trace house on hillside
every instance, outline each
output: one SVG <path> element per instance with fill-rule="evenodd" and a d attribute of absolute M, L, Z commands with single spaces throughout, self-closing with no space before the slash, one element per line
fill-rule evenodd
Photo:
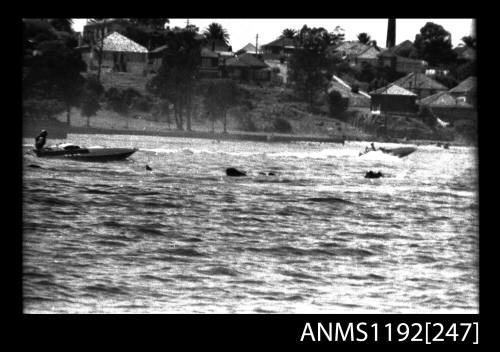
<path fill-rule="evenodd" d="M 401 73 L 420 72 L 425 72 L 428 65 L 427 61 L 422 60 L 412 59 L 404 57 L 397 55 L 391 50 L 385 50 L 380 53 L 378 57 L 379 59 L 379 66 L 384 67 L 390 67 L 396 71 Z"/>
<path fill-rule="evenodd" d="M 466 103 L 471 105 L 476 108 L 477 104 L 477 80 L 475 76 L 470 76 L 455 87 L 449 90 L 449 93 L 458 100 Z"/>
<path fill-rule="evenodd" d="M 264 62 L 257 58 L 251 54 L 248 53 L 232 58 L 227 59 L 224 66 L 228 76 L 230 78 L 243 81 L 269 81 L 271 77 L 271 71 L 268 65 Z"/>
<path fill-rule="evenodd" d="M 264 59 L 274 59 L 285 60 L 293 53 L 297 46 L 297 44 L 294 39 L 281 37 L 265 45 L 260 46 L 263 52 Z"/>
<path fill-rule="evenodd" d="M 460 46 L 453 49 L 457 55 L 457 58 L 463 60 L 472 61 L 476 60 L 476 50 L 473 48 L 466 46 Z"/>
<path fill-rule="evenodd" d="M 370 46 L 359 42 L 360 41 L 346 41 L 334 47 L 330 47 L 328 50 L 330 56 L 335 57 L 344 61 L 348 63 L 353 66 L 356 64 L 356 58 L 370 48 Z"/>
<path fill-rule="evenodd" d="M 440 83 L 431 78 L 423 73 L 418 73 L 412 72 L 397 80 L 393 83 L 410 91 L 416 94 L 418 98 L 416 99 L 421 99 L 439 92 L 448 90 L 448 88 Z"/>
<path fill-rule="evenodd" d="M 377 48 L 371 46 L 368 48 L 356 57 L 354 58 L 354 62 L 356 66 L 360 66 L 364 63 L 369 64 L 373 66 L 377 66 L 379 61 L 378 56 L 380 52 Z"/>
<path fill-rule="evenodd" d="M 417 95 L 410 91 L 395 84 L 390 84 L 386 86 L 370 92 L 371 100 L 371 110 L 372 114 L 383 114 L 387 113 L 408 114 L 415 114 L 418 109 L 416 102 Z"/>
<path fill-rule="evenodd" d="M 115 31 L 104 38 L 102 48 L 103 52 L 101 68 L 103 72 L 109 71 L 128 72 L 135 74 L 145 74 L 147 67 L 147 58 L 148 50 L 144 47 Z M 98 63 L 98 56 L 97 47 L 101 44 L 98 44 L 90 51 L 88 56 L 82 54 L 82 58 L 87 61 L 87 67 L 91 70 L 96 70 Z"/>
<path fill-rule="evenodd" d="M 411 54 L 416 52 L 416 49 L 413 43 L 409 40 L 406 40 L 390 49 L 394 54 L 400 56 L 409 58 Z"/>
<path fill-rule="evenodd" d="M 443 91 L 445 92 L 440 92 L 420 100 L 419 105 L 428 109 L 432 115 L 446 122 L 450 122 L 452 123 L 459 120 L 464 120 L 477 121 L 477 112 L 473 105 L 455 96 L 450 91 Z"/>

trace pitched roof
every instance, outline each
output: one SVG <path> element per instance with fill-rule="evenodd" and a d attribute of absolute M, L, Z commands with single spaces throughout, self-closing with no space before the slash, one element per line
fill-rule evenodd
<path fill-rule="evenodd" d="M 146 53 L 149 51 L 144 47 L 117 32 L 113 32 L 104 38 L 103 51 L 125 52 L 142 53 Z"/>
<path fill-rule="evenodd" d="M 414 49 L 414 44 L 410 40 L 406 40 L 404 41 L 390 49 L 391 51 L 397 55 L 398 55 L 402 52 Z"/>
<path fill-rule="evenodd" d="M 356 93 L 352 92 L 352 88 L 340 78 L 334 75 L 329 85 L 328 90 L 329 93 L 334 90 L 340 93 L 342 97 L 349 99 L 349 106 L 364 106 L 369 107 L 371 98 L 368 94 L 360 90 Z"/>
<path fill-rule="evenodd" d="M 248 44 L 239 50 L 237 51 L 242 51 L 247 52 L 254 53 L 256 52 L 256 48 L 253 44 L 249 43 Z"/>
<path fill-rule="evenodd" d="M 393 57 L 397 56 L 392 50 L 388 49 L 384 50 L 382 50 L 379 54 L 379 56 L 384 57 Z"/>
<path fill-rule="evenodd" d="M 284 37 L 280 37 L 265 45 L 262 45 L 262 47 L 268 47 L 273 46 L 284 47 L 282 46 L 295 47 L 296 45 L 295 40 L 290 38 Z"/>
<path fill-rule="evenodd" d="M 472 94 L 476 94 L 477 86 L 477 81 L 476 77 L 472 76 L 470 76 L 455 87 L 448 91 L 451 93 L 459 93 Z"/>
<path fill-rule="evenodd" d="M 226 66 L 235 67 L 245 67 L 260 68 L 264 68 L 268 67 L 268 65 L 262 61 L 257 58 L 253 55 L 249 53 L 244 54 L 237 57 L 230 58 L 226 60 Z"/>
<path fill-rule="evenodd" d="M 448 88 L 438 82 L 427 76 L 423 73 L 419 73 L 411 72 L 405 76 L 395 81 L 394 84 L 398 85 L 407 89 L 422 89 L 443 90 L 448 90 Z"/>
<path fill-rule="evenodd" d="M 463 101 L 459 100 L 452 95 L 448 92 L 444 91 L 445 92 L 440 92 L 420 100 L 420 105 L 431 107 L 453 107 L 470 108 L 474 107 L 470 104 Z"/>
<path fill-rule="evenodd" d="M 168 47 L 167 45 L 163 45 L 158 47 L 157 47 L 149 52 L 152 53 L 157 53 L 162 52 L 162 51 L 167 49 Z"/>
<path fill-rule="evenodd" d="M 379 95 L 401 95 L 412 96 L 416 96 L 416 94 L 393 83 L 383 87 L 382 87 L 371 92 L 370 91 L 370 95 L 376 94 Z"/>
<path fill-rule="evenodd" d="M 361 54 L 371 47 L 358 41 L 345 41 L 337 46 L 334 50 L 337 52 L 345 52 L 345 55 L 350 56 L 356 56 Z"/>
<path fill-rule="evenodd" d="M 375 59 L 378 57 L 379 51 L 374 47 L 371 46 L 368 48 L 359 55 L 358 54 L 358 58 L 367 59 Z"/>

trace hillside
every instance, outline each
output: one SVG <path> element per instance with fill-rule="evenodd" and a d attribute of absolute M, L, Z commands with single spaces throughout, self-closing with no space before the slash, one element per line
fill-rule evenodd
<path fill-rule="evenodd" d="M 321 106 L 313 113 L 305 102 L 299 101 L 288 88 L 259 84 L 239 84 L 240 94 L 237 105 L 229 110 L 227 116 L 227 129 L 229 133 L 244 133 L 285 134 L 299 136 L 329 137 L 340 140 L 344 137 L 348 140 L 384 140 L 386 132 L 391 138 L 452 140 L 450 131 L 435 131 L 418 119 L 392 115 L 387 121 L 387 127 L 381 118 L 372 116 L 366 103 L 352 105 L 364 105 L 362 106 L 349 106 L 348 110 L 336 118 L 330 117 L 326 105 Z M 96 128 L 159 132 L 174 131 L 173 116 L 168 117 L 157 112 L 158 99 L 149 96 L 153 108 L 142 111 L 132 108 L 125 114 L 114 111 L 104 102 L 100 103 L 102 107 L 96 115 L 90 118 L 90 127 Z M 147 96 L 146 85 L 151 76 L 137 76 L 125 73 L 111 73 L 102 74 L 102 82 L 105 89 L 116 88 L 122 89 L 133 88 L 143 96 Z M 192 120 L 192 131 L 207 132 L 212 131 L 212 123 L 207 119 L 200 98 L 195 104 Z M 80 115 L 79 109 L 74 108 L 72 112 L 72 126 L 83 127 L 87 126 L 87 118 Z M 222 132 L 222 121 L 216 121 L 215 132 Z M 60 114 L 57 120 L 66 121 L 66 114 Z"/>

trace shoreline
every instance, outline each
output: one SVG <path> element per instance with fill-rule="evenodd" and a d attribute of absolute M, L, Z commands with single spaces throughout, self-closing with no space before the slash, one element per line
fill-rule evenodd
<path fill-rule="evenodd" d="M 234 140 L 264 142 L 294 142 L 298 141 L 313 142 L 336 143 L 343 143 L 342 136 L 322 136 L 281 134 L 277 133 L 229 131 L 228 133 L 218 132 L 176 130 L 164 131 L 139 130 L 119 129 L 91 128 L 71 126 L 68 130 L 68 134 L 109 134 L 150 136 L 163 137 L 186 138 L 215 139 L 213 140 Z"/>
<path fill-rule="evenodd" d="M 35 126 L 31 123 L 23 126 L 23 138 L 34 138 L 41 128 L 49 130 L 49 138 L 60 139 L 66 139 L 68 134 L 92 134 L 115 135 L 131 135 L 161 137 L 186 138 L 194 138 L 220 140 L 266 142 L 270 143 L 277 142 L 285 143 L 290 142 L 308 142 L 331 143 L 343 144 L 343 136 L 338 135 L 332 136 L 305 135 L 297 134 L 284 134 L 268 132 L 251 132 L 229 131 L 228 133 L 203 131 L 170 130 L 156 131 L 148 129 L 143 130 L 133 129 L 122 129 L 97 127 L 69 126 L 60 122 L 46 124 L 50 121 L 40 121 Z M 448 143 L 451 146 L 468 146 L 472 147 L 477 146 L 473 143 L 468 143 L 464 141 L 445 141 L 435 140 L 391 138 L 387 139 L 383 137 L 377 136 L 364 137 L 345 134 L 345 142 L 356 141 L 363 142 L 390 143 L 407 144 L 418 145 L 432 145 Z"/>

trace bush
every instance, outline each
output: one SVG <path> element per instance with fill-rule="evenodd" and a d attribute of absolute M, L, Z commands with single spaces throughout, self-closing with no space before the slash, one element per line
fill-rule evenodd
<path fill-rule="evenodd" d="M 331 117 L 332 116 L 333 117 L 337 115 L 343 114 L 346 110 L 348 105 L 348 99 L 343 97 L 342 96 L 338 91 L 332 90 L 328 95 L 328 105 Z"/>
<path fill-rule="evenodd" d="M 95 115 L 96 113 L 100 108 L 100 107 L 97 94 L 93 91 L 91 90 L 87 90 L 84 94 L 81 107 L 81 112 L 83 116 L 89 117 Z"/>
<path fill-rule="evenodd" d="M 58 114 L 65 111 L 65 106 L 61 101 L 54 99 L 28 99 L 23 101 L 23 116 L 31 118 L 44 118 L 48 119 L 53 118 Z"/>
<path fill-rule="evenodd" d="M 146 96 L 144 97 L 133 97 L 132 100 L 132 108 L 143 112 L 150 112 L 153 106 L 153 104 L 150 98 Z"/>
<path fill-rule="evenodd" d="M 286 120 L 278 117 L 274 119 L 273 124 L 274 131 L 280 133 L 292 133 L 293 131 L 292 125 Z"/>
<path fill-rule="evenodd" d="M 124 98 L 123 93 L 123 91 L 118 89 L 114 87 L 113 87 L 109 89 L 108 89 L 105 94 L 107 102 L 108 107 L 115 111 L 119 113 L 127 113 L 128 111 L 129 106 Z"/>
<path fill-rule="evenodd" d="M 119 89 L 114 87 L 112 87 L 106 91 L 105 96 L 106 97 L 108 106 L 113 110 L 119 113 L 127 113 L 134 99 L 143 97 L 140 92 L 132 88 L 128 88 L 124 90 Z"/>
<path fill-rule="evenodd" d="M 252 118 L 248 115 L 244 115 L 238 119 L 238 123 L 237 128 L 242 131 L 250 132 L 254 132 L 258 131 L 258 129 L 255 123 Z"/>
<path fill-rule="evenodd" d="M 85 87 L 86 85 L 86 89 L 92 91 L 99 97 L 104 93 L 104 88 L 100 81 L 97 79 L 97 75 L 93 74 L 92 74 L 87 77 Z"/>
<path fill-rule="evenodd" d="M 355 93 L 359 93 L 359 85 L 357 84 L 353 84 L 351 88 L 351 92 Z"/>

